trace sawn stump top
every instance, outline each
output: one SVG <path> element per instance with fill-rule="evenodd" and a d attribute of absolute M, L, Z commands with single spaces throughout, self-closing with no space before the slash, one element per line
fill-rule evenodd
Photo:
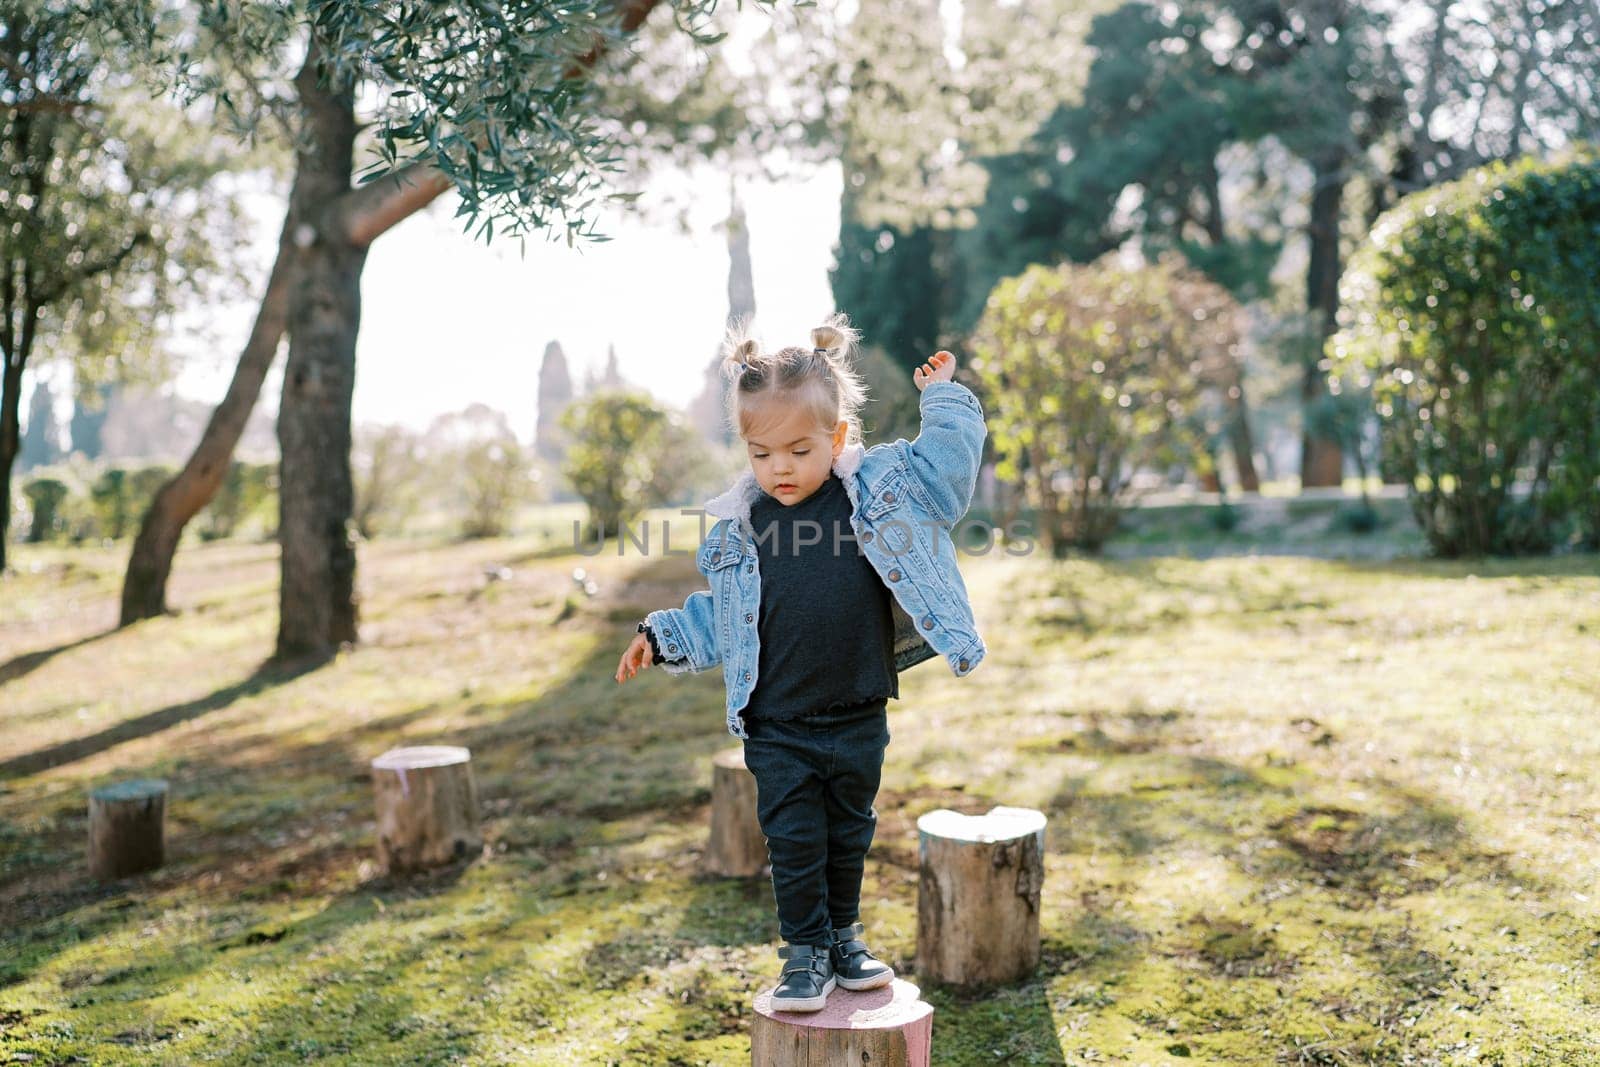
<path fill-rule="evenodd" d="M 374 769 L 397 770 L 413 770 L 471 762 L 468 748 L 456 746 L 409 746 L 394 748 L 373 759 L 371 765 Z"/>
<path fill-rule="evenodd" d="M 917 828 L 921 834 L 947 840 L 972 843 L 998 843 L 1037 834 L 1042 839 L 1047 820 L 1043 813 L 1032 809 L 1003 806 L 997 806 L 984 815 L 968 815 L 945 809 L 938 809 L 918 817 Z"/>
<path fill-rule="evenodd" d="M 137 779 L 110 784 L 94 789 L 90 796 L 102 801 L 123 801 L 143 799 L 166 794 L 168 790 L 168 781 L 161 779 Z"/>
<path fill-rule="evenodd" d="M 754 1010 L 765 1017 L 787 1025 L 842 1030 L 899 1029 L 932 1013 L 932 1006 L 920 1000 L 920 988 L 898 977 L 888 986 L 866 991 L 853 991 L 837 988 L 828 995 L 826 1006 L 817 1012 L 790 1012 L 772 1009 L 772 989 L 765 990 L 755 998 Z"/>

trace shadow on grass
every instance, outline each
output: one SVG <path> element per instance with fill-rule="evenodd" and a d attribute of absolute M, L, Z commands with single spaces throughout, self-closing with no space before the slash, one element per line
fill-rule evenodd
<path fill-rule="evenodd" d="M 41 667 L 56 656 L 88 645 L 103 639 L 116 633 L 114 628 L 47 649 L 21 654 L 0 665 L 0 686 L 24 677 Z"/>
<path fill-rule="evenodd" d="M 1219 903 L 1179 906 L 1180 919 L 1156 938 L 1093 924 L 1122 906 L 1135 887 L 1115 880 L 1085 884 L 1072 908 L 1080 914 L 1065 935 L 1045 933 L 1066 952 L 1047 956 L 1040 970 L 1060 979 L 1079 971 L 1090 1006 L 1097 996 L 1133 1019 L 1157 1042 L 1170 1029 L 1184 1054 L 1204 1055 L 1208 1039 L 1222 1031 L 1247 1032 L 1252 1020 L 1222 1014 L 1231 994 L 1218 992 L 1214 1000 L 1193 991 L 1197 980 L 1216 990 L 1257 978 L 1279 986 L 1305 962 L 1279 941 L 1280 923 L 1314 925 L 1324 938 L 1337 938 L 1350 975 L 1360 977 L 1349 996 L 1333 994 L 1300 1010 L 1334 1018 L 1301 1034 L 1279 1033 L 1277 1054 L 1299 1063 L 1367 1062 L 1389 1054 L 1414 1023 L 1421 1004 L 1476 1012 L 1491 1003 L 1498 983 L 1469 954 L 1444 951 L 1429 924 L 1413 925 L 1413 910 L 1399 904 L 1469 885 L 1500 900 L 1507 915 L 1522 910 L 1519 900 L 1541 899 L 1542 918 L 1558 929 L 1583 929 L 1584 920 L 1558 903 L 1567 891 L 1516 866 L 1509 853 L 1483 848 L 1467 830 L 1465 813 L 1405 783 L 1374 776 L 1362 779 L 1359 809 L 1308 799 L 1308 772 L 1282 766 L 1256 767 L 1176 750 L 1161 718 L 1136 714 L 1100 717 L 1079 738 L 1037 743 L 1034 751 L 1091 752 L 1105 764 L 1132 768 L 1110 778 L 1118 787 L 1095 790 L 1081 772 L 1067 773 L 1046 808 L 1051 819 L 1049 853 L 1069 864 L 1098 855 L 1133 861 L 1127 871 L 1160 871 L 1162 854 L 1194 853 L 1223 861 L 1250 886 Z M 1119 987 L 1117 971 L 1129 967 L 1156 975 L 1141 992 Z M 1594 961 L 1563 957 L 1564 966 L 1591 971 Z"/>
<path fill-rule="evenodd" d="M 301 661 L 286 663 L 267 661 L 244 680 L 218 690 L 202 698 L 173 705 L 124 721 L 90 735 L 71 739 L 0 762 L 0 779 L 27 775 L 89 757 L 126 742 L 143 738 L 230 706 L 237 701 L 290 681 L 320 666 L 323 661 Z"/>
<path fill-rule="evenodd" d="M 225 741 L 201 733 L 180 752 L 158 751 L 118 774 L 167 777 L 174 785 L 167 818 L 177 825 L 166 868 L 123 882 L 94 885 L 81 872 L 82 791 L 56 792 L 21 847 L 35 859 L 9 863 L 8 877 L 20 876 L 0 905 L 21 920 L 0 942 L 0 956 L 12 957 L 0 985 L 24 982 L 73 945 L 109 937 L 172 906 L 143 901 L 184 899 L 199 906 L 274 908 L 326 892 L 316 940 L 337 939 L 374 921 L 372 901 L 443 899 L 482 891 L 461 882 L 480 867 L 507 892 L 516 915 L 529 922 L 554 906 L 578 911 L 598 872 L 653 861 L 625 853 L 664 829 L 682 839 L 682 827 L 706 819 L 710 755 L 727 744 L 717 672 L 653 683 L 648 675 L 624 688 L 614 681 L 615 656 L 628 636 L 599 614 L 556 625 L 615 628 L 618 637 L 570 665 L 537 696 L 406 708 L 315 741 L 276 738 L 266 752 L 259 734 Z M 473 752 L 487 854 L 440 874 L 390 877 L 350 876 L 373 853 L 369 760 L 391 744 L 462 744 Z M 67 762 L 214 712 L 295 676 L 266 666 L 248 679 L 200 699 L 152 712 L 109 730 L 9 760 L 4 773 L 23 774 Z M 673 896 L 672 908 L 682 908 L 681 946 L 762 939 L 768 902 L 740 887 L 697 879 L 687 897 Z M 144 952 L 156 968 L 150 980 L 167 992 L 217 966 L 221 944 L 151 943 Z M 296 1034 L 297 1010 L 284 1010 L 280 1029 L 264 1011 L 258 1038 L 238 1062 L 267 1061 L 287 1049 L 317 1050 Z M 270 932 L 228 949 L 227 966 L 239 967 L 247 954 L 289 960 L 309 946 L 301 937 Z M 675 881 L 694 857 L 682 852 L 664 861 Z M 601 908 L 591 935 L 598 940 L 614 925 Z M 443 715 L 452 721 L 445 731 L 433 725 Z"/>

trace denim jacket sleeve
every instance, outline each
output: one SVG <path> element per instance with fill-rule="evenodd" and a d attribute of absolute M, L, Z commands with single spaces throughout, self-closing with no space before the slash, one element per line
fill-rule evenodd
<path fill-rule="evenodd" d="M 906 450 L 910 471 L 925 491 L 939 519 L 952 525 L 960 521 L 969 508 L 978 477 L 987 430 L 981 405 L 975 394 L 963 383 L 942 380 L 928 383 L 920 395 L 921 428 L 917 438 L 910 442 Z"/>
<path fill-rule="evenodd" d="M 664 659 L 659 665 L 671 674 L 700 672 L 721 665 L 722 656 L 717 637 L 714 594 L 708 588 L 690 593 L 681 608 L 662 609 L 648 613 L 645 620 Z M 695 565 L 702 575 L 706 574 L 698 552 Z"/>

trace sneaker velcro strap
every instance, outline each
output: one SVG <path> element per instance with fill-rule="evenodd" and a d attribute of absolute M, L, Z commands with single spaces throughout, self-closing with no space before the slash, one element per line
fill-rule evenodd
<path fill-rule="evenodd" d="M 833 932 L 835 939 L 841 941 L 849 939 L 858 939 L 864 932 L 864 925 L 860 920 L 848 926 L 835 929 Z"/>
<path fill-rule="evenodd" d="M 803 944 L 785 944 L 778 949 L 777 953 L 780 958 L 787 958 L 801 959 L 813 957 L 824 957 L 827 953 L 826 947 Z"/>
<path fill-rule="evenodd" d="M 779 956 L 790 961 L 782 969 L 780 973 L 784 975 L 796 972 L 812 971 L 821 974 L 825 973 L 829 959 L 827 946 L 800 945 L 786 945 L 778 949 Z"/>

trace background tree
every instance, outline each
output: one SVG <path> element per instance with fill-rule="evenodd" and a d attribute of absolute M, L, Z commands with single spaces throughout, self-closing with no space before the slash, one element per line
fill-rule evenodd
<path fill-rule="evenodd" d="M 588 519 L 579 533 L 579 542 L 598 542 L 618 534 L 624 523 L 635 524 L 647 509 L 667 502 L 684 476 L 685 458 L 682 435 L 675 436 L 673 417 L 653 403 L 648 396 L 633 390 L 606 390 L 579 399 L 562 414 L 562 426 L 573 442 L 561 470 L 588 508 Z M 700 449 L 690 449 L 688 455 L 699 455 Z M 678 430 L 689 429 L 679 421 Z"/>
<path fill-rule="evenodd" d="M 54 394 L 48 382 L 36 382 L 29 404 L 29 416 L 27 426 L 21 441 L 18 463 L 21 469 L 52 464 L 61 456 L 62 450 L 59 438 L 59 430 L 54 411 Z"/>
<path fill-rule="evenodd" d="M 1304 485 L 1337 484 L 1343 463 L 1337 440 L 1322 432 L 1322 340 L 1332 329 L 1343 258 L 1384 206 L 1403 194 L 1520 148 L 1547 150 L 1596 127 L 1600 12 L 1578 2 L 1401 5 L 1251 0 L 1217 0 L 1087 5 L 1056 22 L 1052 5 L 971 0 L 963 5 L 958 50 L 964 63 L 952 73 L 961 117 L 955 152 L 985 169 L 979 204 L 946 203 L 956 220 L 953 247 L 935 222 L 913 232 L 897 226 L 852 228 L 852 185 L 846 184 L 836 291 L 874 336 L 921 315 L 918 331 L 957 340 L 972 329 L 995 282 L 1032 263 L 1087 262 L 1111 248 L 1134 244 L 1151 256 L 1175 248 L 1246 301 L 1270 299 L 1276 316 L 1305 315 L 1313 343 L 1283 347 L 1282 359 L 1294 362 Z M 924 111 L 945 96 L 935 59 L 926 79 L 887 98 L 907 125 L 939 129 Z M 850 36 L 870 38 L 874 14 L 864 9 Z M 1251 454 L 1241 405 L 1235 454 Z M 1300 292 L 1279 294 L 1293 276 Z"/>
<path fill-rule="evenodd" d="M 895 0 L 889 3 L 863 5 L 840 45 L 848 94 L 840 115 L 838 135 L 843 183 L 839 238 L 829 278 L 836 306 L 848 311 L 864 338 L 909 372 L 942 344 L 960 276 L 960 263 L 952 256 L 952 226 L 971 222 L 970 205 L 981 197 L 982 170 L 960 153 L 964 122 L 972 117 L 944 48 L 945 30 L 937 0 Z"/>
<path fill-rule="evenodd" d="M 124 588 L 124 623 L 162 609 L 169 565 L 183 526 L 214 490 L 284 331 L 291 338 L 278 424 L 283 467 L 280 490 L 282 568 L 277 656 L 326 657 L 339 643 L 356 640 L 355 552 L 347 530 L 352 510 L 350 406 L 361 269 L 372 241 L 452 187 L 462 195 L 459 213 L 483 240 L 560 228 L 570 242 L 586 232 L 587 216 L 615 165 L 592 121 L 592 100 L 585 74 L 612 44 L 637 28 L 658 0 L 580 0 L 553 19 L 546 4 L 524 1 L 470 13 L 429 5 L 397 9 L 344 2 L 204 8 L 195 27 L 169 26 L 142 6 L 99 5 L 103 22 L 127 39 L 145 41 L 173 82 L 223 102 L 255 101 L 243 116 L 249 126 L 278 116 L 295 143 L 295 176 L 279 252 L 251 338 L 224 402 L 182 476 L 161 495 L 135 546 Z M 364 184 L 356 184 L 357 89 L 366 86 L 378 102 L 370 134 L 376 157 Z M 675 7 L 690 29 L 711 0 L 687 0 Z M 303 45 L 298 72 L 289 78 L 290 56 Z M 208 47 L 191 49 L 191 29 Z"/>
<path fill-rule="evenodd" d="M 116 387 L 109 383 L 88 384 L 83 382 L 74 392 L 72 413 L 68 427 L 70 450 L 91 460 L 98 458 L 102 450 L 101 434 L 106 421 L 111 400 L 116 394 Z"/>
<path fill-rule="evenodd" d="M 356 503 L 353 518 L 357 531 L 365 541 L 398 531 L 419 506 L 424 470 L 424 444 L 421 436 L 400 425 L 357 426 L 352 463 L 355 482 Z"/>
<path fill-rule="evenodd" d="M 0 261 L 0 571 L 4 568 L 12 470 L 19 448 L 19 411 L 24 374 L 37 354 L 73 362 L 79 380 L 103 379 L 155 355 L 174 308 L 196 296 L 214 297 L 216 285 L 227 283 L 218 255 L 232 244 L 225 235 L 239 224 L 237 206 L 217 179 L 226 162 L 201 121 L 168 105 L 140 102 L 128 88 L 130 59 L 118 50 L 96 48 L 88 41 L 90 22 L 82 7 L 39 0 L 0 0 L 0 232 L 7 234 Z"/>
<path fill-rule="evenodd" d="M 460 535 L 470 538 L 497 537 L 507 532 L 516 507 L 532 498 L 532 453 L 520 443 L 505 413 L 475 402 L 463 410 L 438 417 L 430 425 L 424 437 L 427 464 L 435 481 L 433 497 L 450 501 L 458 513 Z"/>
<path fill-rule="evenodd" d="M 538 459 L 547 463 L 557 463 L 565 451 L 567 443 L 561 435 L 559 424 L 560 414 L 573 399 L 574 391 L 567 358 L 559 342 L 552 339 L 545 347 L 539 373 L 537 422 L 535 432 L 535 451 Z"/>

